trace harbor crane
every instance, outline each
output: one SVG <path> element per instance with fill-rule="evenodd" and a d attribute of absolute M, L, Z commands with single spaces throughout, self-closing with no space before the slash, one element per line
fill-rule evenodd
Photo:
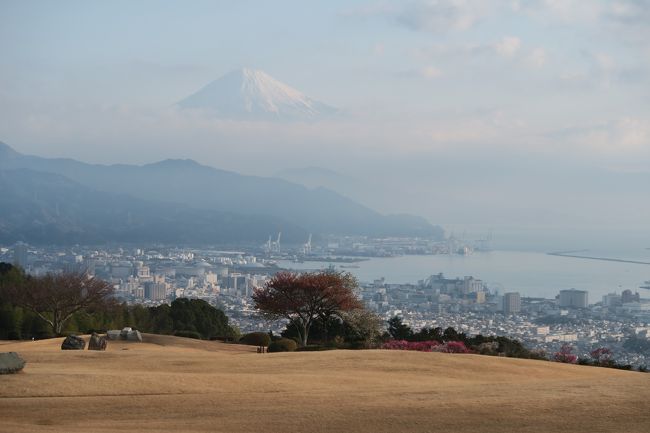
<path fill-rule="evenodd" d="M 304 244 L 303 249 L 303 254 L 306 255 L 311 254 L 312 248 L 312 235 L 310 232 L 308 239 L 308 241 Z"/>
<path fill-rule="evenodd" d="M 478 251 L 485 251 L 483 252 L 491 251 L 491 244 L 493 236 L 492 228 L 491 230 L 490 228 L 486 237 L 475 241 L 476 248 L 474 248 Z"/>
<path fill-rule="evenodd" d="M 281 232 L 279 232 L 276 240 L 274 241 L 273 242 L 272 237 L 270 234 L 267 241 L 264 245 L 264 247 L 265 251 L 269 254 L 273 252 L 280 253 L 281 250 L 280 245 L 281 236 Z"/>

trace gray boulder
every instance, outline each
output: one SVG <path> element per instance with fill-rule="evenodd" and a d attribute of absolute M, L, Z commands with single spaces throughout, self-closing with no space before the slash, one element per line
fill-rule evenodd
<path fill-rule="evenodd" d="M 142 342 L 142 336 L 139 330 L 131 330 L 127 335 L 127 340 L 129 341 L 133 341 Z"/>
<path fill-rule="evenodd" d="M 121 331 L 119 330 L 108 330 L 106 336 L 108 340 L 120 340 L 121 338 Z"/>
<path fill-rule="evenodd" d="M 107 341 L 106 337 L 102 336 L 100 336 L 96 333 L 93 332 L 90 338 L 88 345 L 88 350 L 97 350 L 102 351 L 106 350 L 107 345 Z"/>
<path fill-rule="evenodd" d="M 142 336 L 139 330 L 134 330 L 130 327 L 126 327 L 121 330 L 111 330 L 107 331 L 107 340 L 121 340 L 142 342 Z"/>
<path fill-rule="evenodd" d="M 22 370 L 26 363 L 17 353 L 13 352 L 5 352 L 0 354 L 0 374 L 7 374 L 16 373 Z"/>
<path fill-rule="evenodd" d="M 86 343 L 84 339 L 75 335 L 70 335 L 64 339 L 61 346 L 61 350 L 84 350 Z"/>
<path fill-rule="evenodd" d="M 128 340 L 128 334 L 132 332 L 132 328 L 130 327 L 126 327 L 122 329 L 120 335 L 123 340 Z"/>

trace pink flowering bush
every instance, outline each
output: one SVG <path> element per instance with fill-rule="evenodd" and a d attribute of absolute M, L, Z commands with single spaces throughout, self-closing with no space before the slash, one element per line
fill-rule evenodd
<path fill-rule="evenodd" d="M 432 352 L 436 347 L 442 344 L 434 340 L 430 341 L 416 342 L 411 342 L 404 340 L 392 340 L 387 342 L 382 345 L 382 349 L 395 350 L 406 350 L 426 352 Z"/>
<path fill-rule="evenodd" d="M 612 358 L 613 354 L 611 350 L 607 348 L 601 347 L 590 352 L 590 355 L 596 365 L 607 366 L 613 364 Z"/>
<path fill-rule="evenodd" d="M 405 340 L 392 340 L 382 345 L 382 349 L 393 350 L 407 350 L 425 352 L 461 353 L 471 353 L 471 351 L 467 348 L 463 342 L 457 341 L 453 341 L 442 343 L 434 340 L 419 342 L 409 342 Z"/>
<path fill-rule="evenodd" d="M 448 342 L 447 342 L 443 345 L 445 350 L 444 351 L 448 353 L 470 353 L 471 351 L 467 348 L 463 342 L 459 341 L 450 341 Z"/>
<path fill-rule="evenodd" d="M 575 364 L 579 358 L 571 352 L 573 352 L 573 347 L 567 344 L 563 344 L 560 350 L 553 355 L 552 360 L 557 362 Z"/>

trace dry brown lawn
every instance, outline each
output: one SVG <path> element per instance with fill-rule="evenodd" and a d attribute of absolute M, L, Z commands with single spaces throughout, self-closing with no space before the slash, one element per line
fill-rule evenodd
<path fill-rule="evenodd" d="M 0 351 L 17 351 L 29 362 L 21 374 L 0 376 L 0 432 L 261 432 L 591 432 L 650 432 L 650 374 L 524 360 L 465 355 L 387 351 L 338 351 L 257 355 L 254 348 L 163 336 L 145 335 L 145 343 L 110 342 L 107 352 L 59 351 L 61 339 L 3 344 Z"/>

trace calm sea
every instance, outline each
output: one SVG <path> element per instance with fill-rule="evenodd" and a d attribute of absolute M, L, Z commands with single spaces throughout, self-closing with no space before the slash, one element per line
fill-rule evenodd
<path fill-rule="evenodd" d="M 553 256 L 537 252 L 501 251 L 492 251 L 471 254 L 467 256 L 449 255 L 421 256 L 404 256 L 392 258 L 375 258 L 353 264 L 359 268 L 345 267 L 351 264 L 333 263 L 337 269 L 352 272 L 361 282 L 371 282 L 376 279 L 384 277 L 388 283 L 415 283 L 433 274 L 442 273 L 448 277 L 472 276 L 483 280 L 492 291 L 504 292 L 517 291 L 526 296 L 553 298 L 561 289 L 574 288 L 589 291 L 589 303 L 599 302 L 604 294 L 630 289 L 639 292 L 642 297 L 650 298 L 650 290 L 638 289 L 641 284 L 650 279 L 650 265 L 635 264 Z M 615 254 L 599 251 L 587 251 L 579 254 L 584 255 L 626 259 L 650 262 L 650 250 L 644 248 Z M 304 269 L 321 269 L 329 266 L 330 262 L 315 262 L 295 263 L 288 261 L 280 261 L 279 266 L 297 270 Z"/>

